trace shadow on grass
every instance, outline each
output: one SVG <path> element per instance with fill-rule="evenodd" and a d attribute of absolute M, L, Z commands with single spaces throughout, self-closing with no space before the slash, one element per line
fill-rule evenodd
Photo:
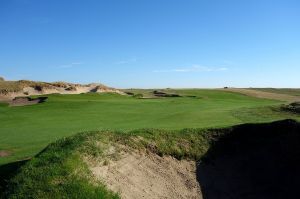
<path fill-rule="evenodd" d="M 231 132 L 226 134 L 215 142 L 203 158 L 198 162 L 197 171 L 197 179 L 200 185 L 204 199 L 267 199 L 298 198 L 300 194 L 300 124 L 292 120 L 286 120 L 267 124 L 251 124 L 241 125 L 233 128 Z"/>
<path fill-rule="evenodd" d="M 23 161 L 18 161 L 10 163 L 3 165 L 0 166 L 0 198 L 1 198 L 5 197 L 3 195 L 7 186 L 8 181 L 17 174 L 21 166 L 22 166 L 29 160 L 21 160 Z"/>

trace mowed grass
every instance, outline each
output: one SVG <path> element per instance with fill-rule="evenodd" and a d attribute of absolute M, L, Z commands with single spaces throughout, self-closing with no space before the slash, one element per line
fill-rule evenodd
<path fill-rule="evenodd" d="M 269 106 L 276 106 L 282 103 L 278 101 L 259 99 L 239 94 L 214 90 L 202 90 L 193 89 L 189 90 L 167 90 L 167 92 L 175 92 L 185 97 L 171 98 L 149 99 L 138 99 L 128 96 L 123 96 L 116 94 L 91 94 L 69 95 L 49 95 L 47 102 L 41 104 L 21 107 L 10 107 L 0 103 L 0 150 L 9 151 L 11 155 L 4 157 L 0 157 L 0 164 L 2 164 L 32 157 L 50 143 L 60 138 L 68 136 L 79 132 L 95 130 L 102 130 L 106 129 L 127 131 L 135 129 L 149 128 L 173 130 L 188 128 L 215 128 L 224 127 L 249 122 L 267 122 L 280 119 L 291 118 L 296 118 L 299 116 L 272 110 Z"/>

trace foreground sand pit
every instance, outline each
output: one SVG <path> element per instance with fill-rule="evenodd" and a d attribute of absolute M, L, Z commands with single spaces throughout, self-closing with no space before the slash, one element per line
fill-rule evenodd
<path fill-rule="evenodd" d="M 146 154 L 142 153 L 132 152 L 133 153 L 122 154 L 118 160 L 112 161 L 106 164 L 101 163 L 90 168 L 95 177 L 106 184 L 109 189 L 120 194 L 121 198 L 128 199 L 152 198 L 156 199 L 161 198 L 187 198 L 191 199 L 202 198 L 202 196 L 199 185 L 196 178 L 196 165 L 195 161 L 182 160 L 178 160 L 170 156 L 161 157 L 153 153 Z"/>

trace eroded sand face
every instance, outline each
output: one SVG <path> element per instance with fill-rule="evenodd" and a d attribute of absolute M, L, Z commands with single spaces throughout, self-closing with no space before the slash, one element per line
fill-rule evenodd
<path fill-rule="evenodd" d="M 36 95 L 36 96 L 40 95 L 55 94 L 73 94 L 90 93 L 88 92 L 97 93 L 116 93 L 122 95 L 126 95 L 125 93 L 119 90 L 111 88 L 98 88 L 97 84 L 93 85 L 87 86 L 75 86 L 75 90 L 66 90 L 66 88 L 57 87 L 49 88 L 44 88 L 43 90 L 39 91 L 32 87 L 24 87 L 22 91 L 17 92 L 13 92 L 3 95 L 0 94 L 0 102 L 5 102 L 9 103 L 14 99 L 17 97 L 24 97 Z"/>
<path fill-rule="evenodd" d="M 168 198 L 172 199 L 185 198 L 191 199 L 202 198 L 202 196 L 199 185 L 196 178 L 196 164 L 194 161 L 182 160 L 180 161 L 172 157 L 161 157 L 152 153 L 144 154 L 135 152 L 131 153 L 123 154 L 119 160 L 115 161 L 110 161 L 108 165 L 97 165 L 90 168 L 96 178 L 106 184 L 109 189 L 120 194 L 121 198 L 128 199 L 150 198 L 155 199 Z"/>

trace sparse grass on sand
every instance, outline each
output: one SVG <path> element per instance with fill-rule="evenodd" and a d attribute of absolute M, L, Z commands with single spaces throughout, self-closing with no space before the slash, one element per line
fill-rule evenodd
<path fill-rule="evenodd" d="M 37 90 L 42 90 L 46 88 L 52 88 L 58 83 L 54 83 L 53 85 L 50 83 L 42 82 L 38 82 L 26 80 L 21 80 L 17 81 L 0 81 L 0 94 L 5 95 L 12 92 L 18 92 L 23 90 L 23 88 L 28 87 L 32 87 L 36 89 Z"/>

